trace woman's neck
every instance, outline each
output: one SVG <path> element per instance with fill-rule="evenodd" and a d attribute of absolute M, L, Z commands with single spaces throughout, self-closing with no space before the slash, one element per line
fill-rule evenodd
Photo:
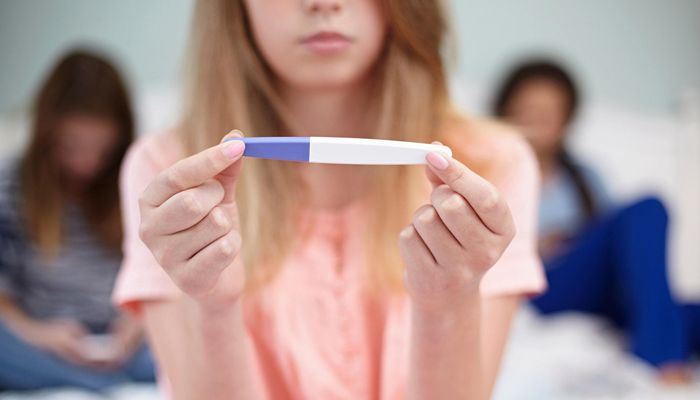
<path fill-rule="evenodd" d="M 371 116 L 367 114 L 367 105 L 370 98 L 370 91 L 368 85 L 358 85 L 354 87 L 345 89 L 303 90 L 288 88 L 282 90 L 282 100 L 285 104 L 289 113 L 291 131 L 300 136 L 336 136 L 365 137 L 372 133 L 367 131 L 371 125 Z"/>
<path fill-rule="evenodd" d="M 557 170 L 558 164 L 557 158 L 555 156 L 538 154 L 538 162 L 539 162 L 542 179 L 543 182 L 547 182 L 551 180 L 555 175 Z"/>
<path fill-rule="evenodd" d="M 370 93 L 367 87 L 359 85 L 345 90 L 305 91 L 289 89 L 283 90 L 282 97 L 289 113 L 291 130 L 298 136 L 326 136 L 371 137 L 372 115 L 367 114 L 367 106 Z M 371 176 L 369 167 L 321 164 L 299 164 L 300 173 L 309 191 L 311 207 L 317 209 L 338 209 L 349 205 L 368 193 Z"/>

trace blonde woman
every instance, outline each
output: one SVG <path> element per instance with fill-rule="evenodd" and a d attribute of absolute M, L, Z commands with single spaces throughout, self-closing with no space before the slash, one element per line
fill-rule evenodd
<path fill-rule="evenodd" d="M 119 304 L 142 315 L 155 350 L 166 390 L 176 399 L 400 399 L 477 399 L 490 397 L 512 318 L 523 296 L 542 291 L 544 282 L 535 244 L 537 168 L 530 150 L 508 127 L 461 116 L 451 110 L 440 53 L 445 33 L 445 14 L 439 2 L 309 0 L 249 1 L 213 0 L 196 3 L 187 110 L 176 131 L 144 138 L 131 148 L 123 169 L 123 201 L 126 208 L 126 259 L 114 294 Z M 440 140 L 454 149 L 455 159 L 432 153 L 427 157 L 430 167 L 368 167 L 308 164 L 240 158 L 244 149 L 240 140 L 219 144 L 222 134 L 236 128 L 230 135 L 347 136 L 429 142 Z"/>

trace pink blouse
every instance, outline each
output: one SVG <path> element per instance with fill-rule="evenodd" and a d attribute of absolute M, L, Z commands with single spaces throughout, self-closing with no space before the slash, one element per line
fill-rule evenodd
<path fill-rule="evenodd" d="M 291 252 L 274 280 L 254 295 L 243 299 L 244 316 L 249 335 L 255 344 L 259 373 L 270 399 L 401 399 L 406 385 L 408 360 L 410 303 L 405 295 L 381 296 L 372 295 L 363 284 L 365 241 L 361 233 L 366 220 L 366 210 L 355 204 L 342 211 L 308 213 L 313 228 L 308 240 Z M 182 295 L 138 237 L 139 216 L 137 198 L 154 176 L 181 157 L 175 134 L 162 134 L 141 138 L 130 149 L 122 171 L 121 184 L 125 223 L 124 260 L 114 293 L 115 303 L 136 312 L 143 301 L 172 299 Z M 538 293 L 544 289 L 545 281 L 540 261 L 536 252 L 536 211 L 538 187 L 538 173 L 532 153 L 523 144 L 515 152 L 519 159 L 511 165 L 517 166 L 499 182 L 493 182 L 507 199 L 517 226 L 516 237 L 498 262 L 485 276 L 481 285 L 482 296 Z"/>

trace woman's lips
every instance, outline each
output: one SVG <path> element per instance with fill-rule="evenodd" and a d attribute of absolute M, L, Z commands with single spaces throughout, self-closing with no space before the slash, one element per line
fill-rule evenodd
<path fill-rule="evenodd" d="M 301 40 L 301 44 L 308 49 L 313 52 L 321 54 L 333 54 L 342 51 L 350 45 L 352 41 L 349 37 L 336 32 L 328 32 L 324 31 L 305 37 Z"/>

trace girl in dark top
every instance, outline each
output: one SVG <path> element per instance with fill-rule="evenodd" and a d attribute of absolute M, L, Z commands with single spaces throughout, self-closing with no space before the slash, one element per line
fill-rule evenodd
<path fill-rule="evenodd" d="M 134 123 L 126 89 L 118 73 L 107 60 L 87 52 L 77 51 L 66 55 L 55 67 L 41 87 L 35 102 L 30 144 L 22 157 L 5 165 L 0 171 L 0 389 L 33 389 L 57 386 L 72 386 L 100 390 L 125 381 L 153 379 L 153 366 L 147 350 L 143 347 L 140 326 L 136 321 L 117 313 L 110 303 L 110 295 L 121 259 L 121 226 L 118 190 L 118 176 L 121 160 L 134 135 Z"/>
<path fill-rule="evenodd" d="M 626 331 L 631 352 L 659 369 L 662 379 L 670 382 L 687 381 L 689 375 L 684 363 L 688 360 L 692 336 L 700 339 L 700 333 L 690 330 L 682 310 L 673 300 L 667 278 L 667 213 L 662 203 L 656 198 L 646 198 L 624 206 L 613 206 L 601 180 L 593 170 L 575 161 L 566 149 L 566 135 L 579 103 L 579 94 L 573 80 L 563 68 L 550 61 L 536 60 L 516 67 L 507 77 L 501 87 L 493 107 L 493 113 L 520 127 L 537 154 L 543 178 L 539 224 L 540 252 L 545 261 L 549 290 L 531 302 L 544 314 L 571 311 L 589 312 L 605 317 Z"/>

